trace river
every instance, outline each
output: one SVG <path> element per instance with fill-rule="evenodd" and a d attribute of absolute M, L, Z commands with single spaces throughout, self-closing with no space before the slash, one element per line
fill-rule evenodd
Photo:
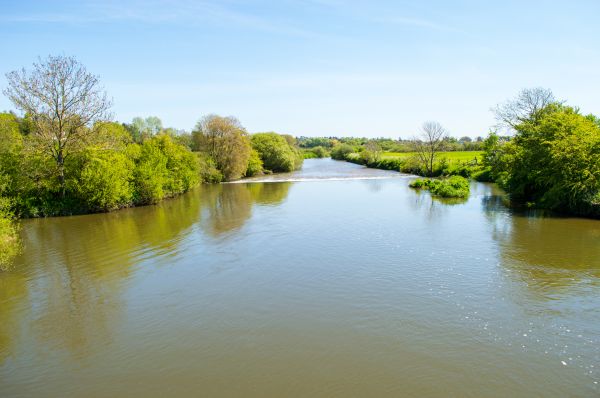
<path fill-rule="evenodd" d="M 108 214 L 29 220 L 22 221 L 23 253 L 16 259 L 13 271 L 0 273 L 0 397 L 383 397 L 534 397 L 599 397 L 600 391 L 600 221 L 519 213 L 505 208 L 502 193 L 495 186 L 473 182 L 469 200 L 442 201 L 408 188 L 409 176 L 326 159 L 307 160 L 301 171 L 231 184 L 205 185 L 181 197 L 153 206 L 128 209 Z"/>

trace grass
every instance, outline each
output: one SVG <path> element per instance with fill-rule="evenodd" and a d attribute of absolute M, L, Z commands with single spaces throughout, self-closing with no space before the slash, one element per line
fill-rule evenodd
<path fill-rule="evenodd" d="M 439 152 L 436 156 L 437 161 L 442 160 L 440 159 L 445 158 L 451 163 L 463 163 L 470 162 L 477 159 L 477 163 L 481 163 L 482 159 L 483 151 L 453 151 L 451 152 Z M 388 158 L 389 159 L 397 158 L 398 159 L 403 159 L 410 158 L 416 156 L 416 152 L 405 152 L 401 153 L 395 152 L 384 152 L 382 155 L 382 159 Z"/>
<path fill-rule="evenodd" d="M 489 171 L 489 167 L 483 166 L 483 151 L 453 151 L 451 152 L 440 152 L 436 154 L 433 170 L 433 172 L 428 172 L 419 160 L 416 152 L 383 152 L 378 159 L 370 160 L 363 158 L 361 153 L 357 152 L 349 153 L 344 155 L 343 159 L 347 161 L 373 168 L 398 171 L 405 173 L 431 177 L 448 176 L 458 175 L 467 178 L 472 178 L 478 181 L 491 181 L 491 177 Z"/>

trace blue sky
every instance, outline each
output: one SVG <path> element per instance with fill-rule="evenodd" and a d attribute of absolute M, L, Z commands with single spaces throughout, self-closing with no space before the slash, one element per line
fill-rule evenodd
<path fill-rule="evenodd" d="M 600 1 L 341 1 L 333 0 L 219 1 L 8 1 L 0 0 L 0 41 L 3 51 L 0 60 L 0 87 L 6 87 L 5 72 L 29 65 L 39 56 L 51 54 L 75 55 L 92 72 L 99 75 L 113 101 L 115 119 L 126 122 L 137 116 L 159 115 L 165 125 L 189 130 L 203 114 L 235 115 L 250 132 L 273 131 L 298 135 L 338 135 L 412 137 L 426 119 L 439 121 L 455 136 L 484 136 L 495 122 L 489 108 L 528 87 L 540 86 L 552 89 L 556 96 L 580 107 L 584 113 L 600 113 Z M 0 97 L 0 110 L 13 108 L 4 96 Z"/>

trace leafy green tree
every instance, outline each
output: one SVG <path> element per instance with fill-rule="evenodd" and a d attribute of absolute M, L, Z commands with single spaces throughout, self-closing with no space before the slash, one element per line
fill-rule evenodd
<path fill-rule="evenodd" d="M 367 165 L 372 164 L 378 162 L 381 158 L 381 148 L 377 142 L 373 141 L 368 141 L 365 145 L 362 152 L 360 153 L 360 157 L 363 163 Z"/>
<path fill-rule="evenodd" d="M 577 109 L 557 103 L 552 103 L 536 114 L 536 118 L 515 125 L 516 135 L 512 142 L 514 146 L 514 155 L 506 168 L 507 176 L 504 186 L 514 198 L 534 204 L 539 207 L 584 214 L 596 211 L 600 200 L 600 128 L 590 119 L 580 114 Z"/>
<path fill-rule="evenodd" d="M 249 158 L 247 170 L 245 176 L 249 177 L 261 174 L 263 171 L 263 163 L 258 152 L 254 149 L 252 149 L 250 154 L 250 158 Z"/>
<path fill-rule="evenodd" d="M 142 144 L 128 147 L 129 156 L 135 161 L 135 167 L 133 178 L 135 189 L 135 203 L 144 204 L 156 203 L 166 197 L 170 197 L 185 192 L 198 184 L 200 177 L 199 158 L 186 148 L 174 142 L 171 137 L 165 134 L 160 134 L 147 140 Z"/>
<path fill-rule="evenodd" d="M 303 158 L 299 150 L 293 147 L 287 139 L 283 136 L 273 132 L 266 133 L 258 133 L 251 136 L 252 147 L 258 152 L 263 163 L 265 169 L 274 172 L 289 172 L 294 170 L 301 166 Z"/>
<path fill-rule="evenodd" d="M 314 146 L 316 147 L 312 147 L 311 152 L 318 158 L 324 158 L 329 156 L 330 155 L 326 148 L 322 146 Z"/>
<path fill-rule="evenodd" d="M 356 152 L 353 146 L 343 143 L 335 146 L 333 148 L 331 152 L 331 156 L 333 159 L 340 160 L 345 160 L 348 155 L 353 153 Z"/>
<path fill-rule="evenodd" d="M 21 169 L 20 165 L 23 151 L 23 138 L 20 132 L 18 118 L 14 115 L 10 113 L 0 113 L 0 173 L 4 174 L 6 178 L 5 185 L 5 190 L 7 194 L 15 194 L 19 174 L 21 173 Z"/>
<path fill-rule="evenodd" d="M 206 153 L 213 159 L 218 169 L 226 180 L 232 180 L 240 178 L 246 173 L 250 156 L 251 148 L 248 135 L 243 127 L 238 120 L 232 117 L 223 117 L 216 115 L 209 115 L 202 118 L 197 124 L 195 129 L 192 133 L 193 145 L 194 150 Z"/>
<path fill-rule="evenodd" d="M 87 71 L 84 66 L 74 58 L 61 56 L 50 56 L 46 59 L 33 64 L 33 70 L 14 71 L 7 74 L 8 87 L 4 92 L 17 108 L 30 116 L 33 127 L 31 134 L 31 144 L 35 144 L 37 149 L 55 161 L 60 194 L 64 198 L 66 191 L 65 161 L 71 154 L 85 147 L 86 143 L 96 132 L 93 126 L 95 122 L 109 119 L 108 113 L 111 103 L 100 86 L 98 78 Z"/>
<path fill-rule="evenodd" d="M 134 196 L 133 174 L 134 170 L 134 163 L 124 152 L 112 150 L 96 150 L 92 149 L 85 152 L 81 157 L 81 167 L 77 178 L 73 179 L 72 188 L 85 207 L 85 211 L 108 211 L 132 205 Z"/>
<path fill-rule="evenodd" d="M 163 130 L 163 125 L 161 119 L 155 116 L 150 116 L 145 118 L 139 117 L 133 118 L 131 123 L 124 125 L 131 135 L 133 140 L 138 143 L 140 143 L 145 139 L 147 139 L 159 133 Z"/>

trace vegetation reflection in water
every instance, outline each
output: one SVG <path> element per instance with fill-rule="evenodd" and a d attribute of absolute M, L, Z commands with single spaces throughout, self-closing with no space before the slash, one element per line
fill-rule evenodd
<path fill-rule="evenodd" d="M 192 395 L 200 390 L 211 396 L 448 396 L 592 396 L 598 393 L 596 367 L 600 360 L 600 252 L 597 245 L 600 229 L 596 221 L 570 218 L 542 217 L 507 209 L 503 204 L 503 194 L 493 185 L 472 182 L 469 199 L 445 200 L 408 189 L 409 178 L 331 181 L 319 181 L 206 185 L 179 198 L 150 207 L 128 209 L 114 213 L 61 218 L 26 220 L 22 230 L 24 249 L 12 271 L 0 275 L 0 396 L 110 396 L 125 392 L 130 396 Z M 360 166 L 328 160 L 307 160 L 305 174 L 328 168 L 360 178 Z M 379 170 L 368 170 L 383 177 L 393 175 Z"/>
<path fill-rule="evenodd" d="M 75 358 L 84 358 L 92 347 L 100 348 L 111 341 L 110 330 L 119 318 L 120 300 L 126 281 L 132 274 L 134 266 L 148 256 L 163 253 L 175 254 L 182 238 L 197 223 L 204 231 L 215 238 L 240 228 L 251 215 L 253 204 L 274 205 L 285 200 L 291 184 L 283 182 L 275 184 L 241 184 L 201 186 L 191 193 L 155 206 L 124 210 L 113 213 L 61 218 L 27 220 L 23 232 L 26 249 L 11 272 L 0 273 L 0 362 L 15 354 L 13 345 L 19 337 L 15 333 L 19 326 L 19 314 L 33 301 L 40 306 L 36 308 L 32 328 L 41 344 L 62 347 Z M 34 292 L 29 292 L 28 279 L 39 276 Z"/>

